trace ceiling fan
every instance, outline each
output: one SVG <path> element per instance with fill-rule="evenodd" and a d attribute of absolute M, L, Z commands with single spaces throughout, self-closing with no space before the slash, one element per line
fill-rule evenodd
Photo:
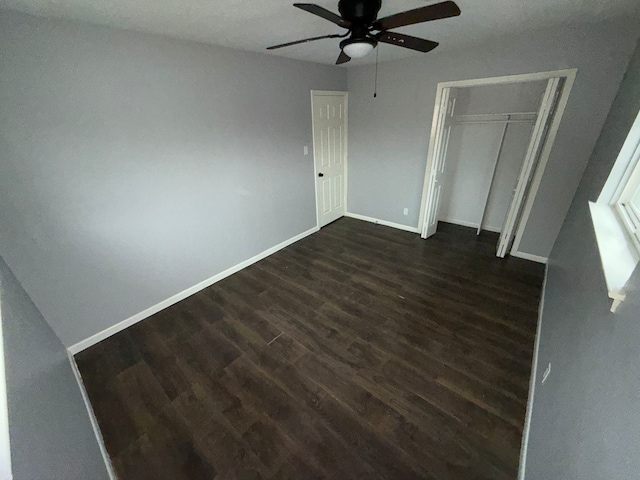
<path fill-rule="evenodd" d="M 333 34 L 309 38 L 268 47 L 267 50 L 272 50 L 313 41 L 330 38 L 346 38 L 340 42 L 341 52 L 335 64 L 343 64 L 354 58 L 362 58 L 371 52 L 380 42 L 398 46 L 422 52 L 428 52 L 437 47 L 439 43 L 399 33 L 388 31 L 392 29 L 414 24 L 457 16 L 461 13 L 459 7 L 452 1 L 446 1 L 392 15 L 381 19 L 376 19 L 383 0 L 339 0 L 338 5 L 340 16 L 318 5 L 297 2 L 293 6 L 318 16 L 348 30 L 345 34 Z"/>

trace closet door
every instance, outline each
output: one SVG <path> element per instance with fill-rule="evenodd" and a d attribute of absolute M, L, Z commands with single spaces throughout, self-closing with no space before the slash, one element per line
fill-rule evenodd
<path fill-rule="evenodd" d="M 497 256 L 503 259 L 512 242 L 528 187 L 537 163 L 553 114 L 560 91 L 561 78 L 553 78 L 548 81 L 539 112 L 524 162 L 500 236 L 497 249 Z"/>
<path fill-rule="evenodd" d="M 431 167 L 429 173 L 429 180 L 424 225 L 421 234 L 422 238 L 428 238 L 436 233 L 442 192 L 442 179 L 444 172 L 447 152 L 455 106 L 455 92 L 448 88 L 443 89 L 437 112 L 435 134 L 430 146 Z"/>

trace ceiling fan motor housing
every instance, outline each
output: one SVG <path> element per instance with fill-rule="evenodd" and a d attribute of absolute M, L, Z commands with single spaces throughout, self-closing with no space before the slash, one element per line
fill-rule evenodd
<path fill-rule="evenodd" d="M 378 13 L 381 7 L 381 0 L 340 0 L 338 5 L 341 16 L 355 26 L 360 26 L 368 28 L 377 18 Z"/>

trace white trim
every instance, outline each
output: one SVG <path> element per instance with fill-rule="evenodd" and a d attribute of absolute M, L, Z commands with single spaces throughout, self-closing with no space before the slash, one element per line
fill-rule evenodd
<path fill-rule="evenodd" d="M 575 76 L 577 69 L 563 69 L 561 70 L 539 72 L 493 77 L 442 82 L 437 85 L 446 88 L 463 88 L 477 86 L 492 85 L 529 82 L 541 80 L 547 80 L 551 78 Z"/>
<path fill-rule="evenodd" d="M 545 273 L 539 306 L 538 319 L 532 364 L 529 392 L 523 433 L 521 445 L 520 459 L 518 475 L 518 480 L 525 480 L 525 475 L 527 456 L 528 443 L 529 439 L 535 391 L 540 344 L 541 330 L 548 275 L 548 265 L 545 269 Z"/>
<path fill-rule="evenodd" d="M 318 227 L 316 226 L 291 238 L 213 276 L 162 301 L 157 304 L 150 307 L 141 312 L 130 317 L 69 347 L 68 350 L 72 356 L 87 348 L 127 328 L 192 295 L 229 276 L 251 265 L 288 246 L 318 231 Z"/>
<path fill-rule="evenodd" d="M 414 227 L 387 221 L 371 217 L 353 213 L 347 212 L 344 216 L 348 217 L 373 223 L 386 226 L 413 233 L 419 233 L 418 227 Z"/>
<path fill-rule="evenodd" d="M 347 91 L 334 91 L 310 90 L 312 122 L 312 154 L 314 177 L 314 188 L 316 207 L 316 226 L 320 229 L 320 222 L 318 204 L 317 178 L 318 174 L 315 156 L 315 116 L 313 110 L 313 102 L 314 96 L 339 96 L 344 97 L 345 111 L 345 131 L 344 136 L 345 148 L 343 161 L 344 166 L 343 200 L 345 212 L 348 208 L 348 124 L 349 96 Z"/>
<path fill-rule="evenodd" d="M 517 245 L 514 241 L 514 253 L 518 250 L 520 240 L 538 190 L 546 164 L 562 118 L 578 69 L 564 69 L 561 70 L 486 78 L 444 82 L 438 83 L 429 143 L 420 211 L 418 230 L 422 232 L 425 221 L 426 211 L 426 202 L 429 185 L 429 177 L 434 154 L 434 149 L 431 144 L 435 141 L 437 112 L 443 90 L 447 88 L 463 88 L 477 86 L 528 82 L 563 77 L 565 81 L 555 112 L 554 117 L 544 144 L 540 159 L 536 168 L 530 189 L 516 233 Z"/>
<path fill-rule="evenodd" d="M 348 95 L 348 92 L 344 91 L 331 91 L 315 90 L 311 90 L 312 97 L 313 95 L 324 96 L 344 96 Z"/>
<path fill-rule="evenodd" d="M 461 220 L 441 218 L 437 221 L 441 222 L 453 224 L 476 229 L 480 226 L 477 222 L 473 222 Z M 500 233 L 500 228 L 492 227 L 486 227 L 486 226 L 482 228 L 483 231 L 487 231 L 495 233 Z"/>
<path fill-rule="evenodd" d="M 536 262 L 544 264 L 548 264 L 548 258 L 523 252 L 516 251 L 514 252 L 510 252 L 511 256 Z"/>
<path fill-rule="evenodd" d="M 73 356 L 69 351 L 68 353 L 69 361 L 80 390 L 94 433 L 102 455 L 110 480 L 117 480 L 112 464 L 111 459 L 106 449 L 102 435 L 92 406 L 89 400 L 80 372 Z"/>
<path fill-rule="evenodd" d="M 348 170 L 349 132 L 349 96 L 348 92 L 345 92 L 345 129 L 344 140 L 345 144 L 344 161 L 344 173 L 345 177 L 344 184 L 344 191 L 343 200 L 345 207 L 345 212 L 349 211 L 348 210 Z M 315 165 L 315 159 L 314 162 Z"/>
<path fill-rule="evenodd" d="M 598 248 L 602 269 L 604 274 L 609 298 L 613 300 L 611 311 L 615 313 L 616 308 L 626 299 L 626 286 L 639 260 L 638 253 L 632 240 L 621 220 L 617 216 L 616 212 L 611 206 L 604 204 L 589 202 L 589 206 Z"/>
<path fill-rule="evenodd" d="M 513 245 L 511 251 L 515 252 L 519 250 L 520 244 L 539 189 L 546 166 L 550 157 L 551 151 L 555 141 L 577 73 L 577 69 L 567 70 L 564 84 L 562 87 L 558 101 L 553 114 L 553 118 L 543 145 L 538 162 L 535 168 L 529 192 L 526 199 L 518 225 Z"/>
<path fill-rule="evenodd" d="M 315 200 L 316 227 L 319 231 L 320 226 L 320 222 L 318 204 L 318 200 L 317 175 L 318 175 L 315 158 L 315 117 L 313 109 L 313 104 L 314 90 L 311 90 L 310 93 L 311 104 L 310 105 L 311 109 L 312 125 L 312 134 L 311 157 L 313 165 L 313 180 Z M 345 209 L 346 211 L 346 204 Z"/>

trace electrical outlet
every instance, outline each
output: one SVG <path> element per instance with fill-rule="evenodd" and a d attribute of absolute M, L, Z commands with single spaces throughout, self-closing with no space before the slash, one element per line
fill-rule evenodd
<path fill-rule="evenodd" d="M 546 369 L 543 374 L 541 383 L 544 384 L 550 374 L 551 370 L 551 363 L 549 363 Z"/>
<path fill-rule="evenodd" d="M 305 156 L 309 154 L 309 149 L 307 145 L 306 144 L 303 148 L 303 153 Z"/>
<path fill-rule="evenodd" d="M 409 212 L 409 209 L 408 208 L 404 208 L 403 213 L 404 216 L 407 216 Z"/>

